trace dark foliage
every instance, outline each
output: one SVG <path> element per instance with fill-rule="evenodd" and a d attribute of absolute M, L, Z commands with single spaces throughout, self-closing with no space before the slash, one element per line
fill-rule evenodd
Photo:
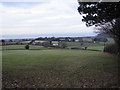
<path fill-rule="evenodd" d="M 79 2 L 78 12 L 82 15 L 83 15 L 83 17 L 82 21 L 86 23 L 86 26 L 89 26 L 87 27 L 95 25 L 98 29 L 101 32 L 99 33 L 104 33 L 108 34 L 113 37 L 117 46 L 118 52 L 120 52 L 120 29 L 119 31 L 120 27 L 120 12 L 119 14 L 120 8 L 120 2 Z"/>
<path fill-rule="evenodd" d="M 94 41 L 105 42 L 109 41 L 108 40 L 107 38 L 101 38 L 98 37 L 94 38 Z"/>
<path fill-rule="evenodd" d="M 62 48 L 66 48 L 68 45 L 65 43 L 61 43 L 60 47 Z"/>
<path fill-rule="evenodd" d="M 3 44 L 5 41 L 5 40 L 1 40 Z"/>
<path fill-rule="evenodd" d="M 118 55 L 119 54 L 118 47 L 116 44 L 110 44 L 112 45 L 108 45 L 104 48 L 104 52 L 108 52 L 109 53 Z"/>
<path fill-rule="evenodd" d="M 25 49 L 29 49 L 29 45 L 27 45 L 26 44 Z"/>
<path fill-rule="evenodd" d="M 120 12 L 119 14 L 120 8 L 120 3 L 116 2 L 100 2 L 102 3 L 96 2 L 79 2 L 80 6 L 78 8 L 79 13 L 82 15 L 84 14 L 82 21 L 86 22 L 86 25 L 89 26 L 95 25 L 104 24 L 108 22 L 112 22 L 113 19 L 116 19 L 120 17 Z"/>
<path fill-rule="evenodd" d="M 50 42 L 45 42 L 41 44 L 43 45 L 41 46 L 48 47 L 50 46 Z"/>

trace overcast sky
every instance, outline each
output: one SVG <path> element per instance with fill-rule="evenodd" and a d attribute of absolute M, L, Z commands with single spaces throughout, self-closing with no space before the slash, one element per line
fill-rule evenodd
<path fill-rule="evenodd" d="M 5 2 L 0 3 L 0 16 L 2 20 L 0 20 L 1 26 L 0 26 L 2 31 L 0 33 L 3 37 L 4 38 L 22 38 L 26 36 L 27 37 L 36 37 L 47 36 L 45 37 L 54 36 L 76 36 L 93 36 L 95 35 L 93 27 L 91 27 L 89 28 L 84 25 L 86 24 L 81 21 L 82 17 L 78 12 L 77 9 L 79 5 L 78 6 L 77 0 L 44 0 L 40 2 Z"/>

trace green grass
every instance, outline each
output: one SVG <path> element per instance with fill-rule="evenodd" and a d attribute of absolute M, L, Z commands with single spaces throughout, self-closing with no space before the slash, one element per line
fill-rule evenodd
<path fill-rule="evenodd" d="M 80 43 L 76 42 L 67 42 L 68 46 L 67 48 L 83 48 L 83 50 L 86 46 L 88 48 L 86 49 L 98 50 L 103 51 L 104 47 L 104 43 L 103 42 L 97 43 L 84 43 L 81 47 Z"/>
<path fill-rule="evenodd" d="M 104 47 L 105 46 L 88 46 L 87 49 L 98 50 L 103 51 Z"/>
<path fill-rule="evenodd" d="M 2 46 L 0 46 L 0 50 L 2 50 Z"/>
<path fill-rule="evenodd" d="M 9 50 L 3 51 L 3 59 L 2 63 L 3 71 L 3 87 L 15 87 L 16 84 L 20 87 L 26 88 L 24 87 L 33 88 L 38 87 L 43 88 L 41 87 L 47 88 L 51 88 L 49 87 L 56 88 L 70 88 L 75 87 L 73 88 L 82 87 L 93 87 L 91 88 L 98 87 L 108 87 L 115 86 L 117 83 L 117 57 L 114 56 L 106 53 L 101 52 L 76 50 L 62 50 L 59 49 L 55 50 L 13 50 L 15 51 Z"/>
<path fill-rule="evenodd" d="M 82 47 L 80 42 L 64 42 L 66 43 L 68 47 L 66 48 L 80 48 L 89 47 L 87 49 L 99 50 L 103 51 L 104 43 L 105 42 L 91 43 L 83 43 Z M 8 45 L 4 46 L 0 46 L 0 50 L 2 47 L 3 51 L 5 49 L 25 49 L 25 45 Z M 50 47 L 48 48 L 42 47 L 44 46 L 34 45 L 30 45 L 30 49 L 50 49 Z M 114 42 L 115 41 L 111 38 L 108 38 L 108 42 L 107 40 L 106 45 L 109 44 L 113 44 Z M 84 38 L 85 40 L 89 41 L 92 39 L 86 38 Z M 37 42 L 47 42 L 45 41 L 37 40 Z M 58 41 L 52 41 L 52 43 L 58 43 Z M 30 42 L 28 41 L 23 41 L 26 42 Z"/>
<path fill-rule="evenodd" d="M 2 46 L 3 51 L 4 50 L 9 49 L 25 49 L 25 45 L 5 45 L 7 46 Z M 30 49 L 48 49 L 43 46 L 35 45 L 34 45 L 30 45 Z"/>
<path fill-rule="evenodd" d="M 103 46 L 105 44 L 103 43 L 83 43 L 82 47 L 83 46 Z M 76 47 L 74 46 L 81 47 L 81 43 L 77 42 L 66 42 L 69 47 L 74 47 L 72 46 Z"/>
<path fill-rule="evenodd" d="M 24 49 L 25 47 L 25 45 L 5 45 L 7 46 L 2 46 L 2 49 Z"/>
<path fill-rule="evenodd" d="M 30 45 L 30 49 L 48 49 L 43 46 L 35 45 L 34 45 Z"/>
<path fill-rule="evenodd" d="M 57 41 L 52 41 L 52 43 L 60 43 Z"/>

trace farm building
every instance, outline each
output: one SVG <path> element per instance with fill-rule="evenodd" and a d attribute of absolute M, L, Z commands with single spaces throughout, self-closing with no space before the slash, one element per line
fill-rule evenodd
<path fill-rule="evenodd" d="M 58 46 L 60 44 L 56 43 L 51 44 L 54 46 Z"/>
<path fill-rule="evenodd" d="M 51 45 L 55 46 L 59 46 L 59 41 L 53 41 L 52 40 Z"/>
<path fill-rule="evenodd" d="M 45 42 L 48 42 L 46 41 L 40 40 L 36 40 L 34 41 L 30 44 L 35 45 L 40 45 Z"/>

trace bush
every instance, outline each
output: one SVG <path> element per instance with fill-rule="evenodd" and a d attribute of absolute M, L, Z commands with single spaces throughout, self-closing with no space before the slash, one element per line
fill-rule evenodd
<path fill-rule="evenodd" d="M 61 48 L 66 48 L 67 46 L 67 44 L 65 43 L 61 43 Z"/>
<path fill-rule="evenodd" d="M 26 44 L 25 49 L 29 49 L 29 45 L 27 45 Z"/>
<path fill-rule="evenodd" d="M 87 47 L 85 47 L 85 50 L 87 50 Z"/>
<path fill-rule="evenodd" d="M 50 46 L 50 42 L 45 42 L 41 44 L 43 45 L 41 46 L 48 47 Z"/>
<path fill-rule="evenodd" d="M 108 45 L 104 48 L 104 52 L 108 52 L 109 53 L 118 55 L 119 52 L 118 47 L 116 44 L 110 44 L 112 45 Z"/>

